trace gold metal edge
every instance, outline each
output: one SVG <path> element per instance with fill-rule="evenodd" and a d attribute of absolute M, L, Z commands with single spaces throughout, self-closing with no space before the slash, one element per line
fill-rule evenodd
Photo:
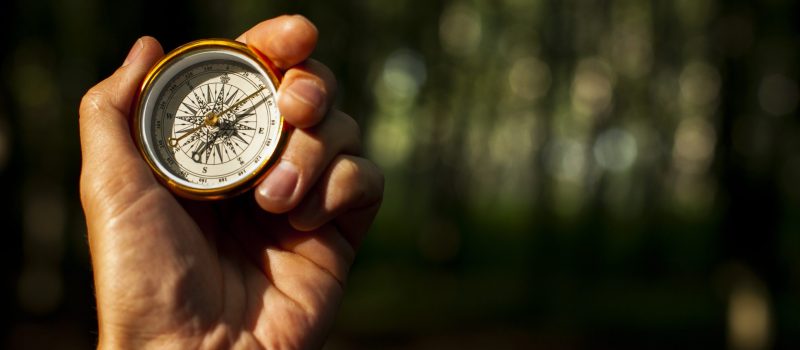
<path fill-rule="evenodd" d="M 248 56 L 262 67 L 277 90 L 282 80 L 282 75 L 273 63 L 262 53 L 253 47 L 239 42 L 227 39 L 202 39 L 182 45 L 170 52 L 157 62 L 148 72 L 141 84 L 135 99 L 136 106 L 132 129 L 138 150 L 155 174 L 158 180 L 176 194 L 185 198 L 197 200 L 215 200 L 233 197 L 248 191 L 254 187 L 264 179 L 273 165 L 277 162 L 283 152 L 292 129 L 282 115 L 276 148 L 270 156 L 263 160 L 259 167 L 238 182 L 215 189 L 197 189 L 182 185 L 172 180 L 160 171 L 148 154 L 144 146 L 143 134 L 140 128 L 144 98 L 148 94 L 153 82 L 169 65 L 173 59 L 196 50 L 220 48 L 233 50 Z"/>

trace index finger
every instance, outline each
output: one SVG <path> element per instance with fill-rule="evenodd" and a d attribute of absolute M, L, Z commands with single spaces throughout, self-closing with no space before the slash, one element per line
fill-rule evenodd
<path fill-rule="evenodd" d="M 317 28 L 307 19 L 301 15 L 285 15 L 261 22 L 238 37 L 238 41 L 254 46 L 264 54 L 279 68 L 285 70 L 307 59 L 313 51 L 316 45 L 318 36 Z"/>

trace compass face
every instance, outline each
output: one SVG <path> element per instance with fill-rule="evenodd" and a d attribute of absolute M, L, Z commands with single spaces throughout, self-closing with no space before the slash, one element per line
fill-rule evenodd
<path fill-rule="evenodd" d="M 243 191 L 255 184 L 274 158 L 283 134 L 283 123 L 276 102 L 276 79 L 268 67 L 238 44 L 230 44 L 234 47 L 198 46 L 167 57 L 164 64 L 156 67 L 151 79 L 144 82 L 137 124 L 142 152 L 157 174 L 178 194 L 196 198 L 216 198 Z"/>

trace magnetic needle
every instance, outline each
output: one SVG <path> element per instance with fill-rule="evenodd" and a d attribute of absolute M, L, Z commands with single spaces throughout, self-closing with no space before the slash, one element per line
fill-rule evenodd
<path fill-rule="evenodd" d="M 277 107 L 276 95 L 281 76 L 265 56 L 252 47 L 226 39 L 196 40 L 169 53 L 152 68 L 142 83 L 139 93 L 133 129 L 140 151 L 159 179 L 176 194 L 193 199 L 218 199 L 232 196 L 248 190 L 261 181 L 277 158 L 287 137 L 288 129 Z"/>

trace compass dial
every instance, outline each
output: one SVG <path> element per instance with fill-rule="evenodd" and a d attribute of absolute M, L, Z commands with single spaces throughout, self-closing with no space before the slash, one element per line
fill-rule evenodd
<path fill-rule="evenodd" d="M 242 44 L 225 41 L 211 41 L 179 49 L 167 56 L 163 64 L 158 64 L 143 85 L 138 115 L 137 126 L 142 153 L 156 172 L 176 193 L 193 198 L 220 198 L 243 191 L 253 186 L 264 174 L 270 162 L 274 159 L 285 132 L 276 101 L 277 77 L 263 58 Z"/>

